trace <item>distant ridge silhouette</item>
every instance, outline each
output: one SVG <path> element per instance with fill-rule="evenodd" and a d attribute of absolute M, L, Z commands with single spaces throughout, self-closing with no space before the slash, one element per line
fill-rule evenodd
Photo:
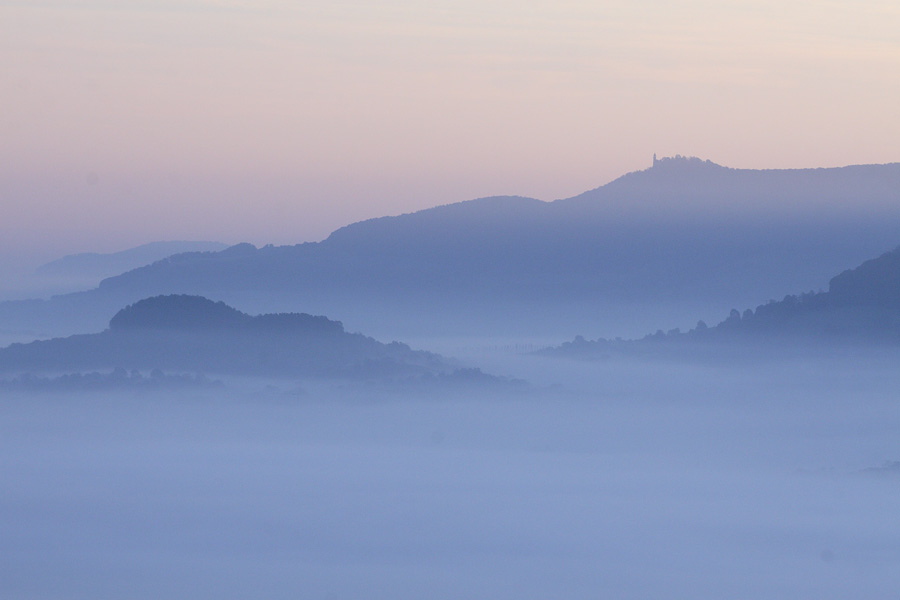
<path fill-rule="evenodd" d="M 104 278 L 154 262 L 175 254 L 189 252 L 205 252 L 220 251 L 227 248 L 226 244 L 215 242 L 181 241 L 159 241 L 145 244 L 117 252 L 107 253 L 90 252 L 68 255 L 37 267 L 37 274 L 47 276 L 83 278 L 95 277 Z"/>
<path fill-rule="evenodd" d="M 42 302 L 0 303 L 0 329 L 72 332 L 68 314 L 101 327 L 112 310 L 145 297 L 163 294 L 193 294 L 214 298 L 253 312 L 312 311 L 335 315 L 362 328 L 421 335 L 434 332 L 452 335 L 515 332 L 519 335 L 572 329 L 587 322 L 598 327 L 674 306 L 683 314 L 706 313 L 782 295 L 796 289 L 821 288 L 831 275 L 896 245 L 900 221 L 900 164 L 853 166 L 829 169 L 763 170 L 734 169 L 696 158 L 659 158 L 652 167 L 625 175 L 608 184 L 575 197 L 551 202 L 512 196 L 476 199 L 397 216 L 366 220 L 340 228 L 321 242 L 257 248 L 245 243 L 214 253 L 179 254 L 103 281 L 97 290 Z"/>

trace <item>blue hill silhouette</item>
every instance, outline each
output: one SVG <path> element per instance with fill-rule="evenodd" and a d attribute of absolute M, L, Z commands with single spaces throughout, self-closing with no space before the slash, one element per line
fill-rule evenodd
<path fill-rule="evenodd" d="M 627 341 L 602 339 L 589 341 L 580 336 L 576 340 L 547 351 L 551 354 L 596 355 L 615 350 L 631 350 L 643 348 L 649 343 L 677 348 L 685 343 L 783 343 L 788 342 L 825 344 L 868 343 L 888 344 L 900 348 L 900 247 L 832 277 L 827 291 L 789 295 L 778 301 L 773 301 L 742 312 L 733 308 L 727 318 L 713 327 L 708 327 L 702 322 L 686 333 L 671 329 L 667 334 L 661 331 L 638 340 Z"/>
<path fill-rule="evenodd" d="M 166 241 L 164 242 L 152 242 L 117 252 L 109 253 L 84 253 L 68 255 L 37 267 L 36 273 L 43 276 L 82 279 L 96 278 L 98 281 L 103 278 L 116 275 L 128 270 L 149 264 L 178 253 L 212 251 L 224 250 L 228 245 L 214 242 Z"/>
<path fill-rule="evenodd" d="M 119 331 L 147 329 L 164 330 L 198 330 L 233 329 L 247 325 L 254 318 L 220 302 L 215 302 L 199 296 L 181 295 L 172 295 L 147 298 L 125 308 L 114 315 L 109 324 L 110 330 Z"/>
<path fill-rule="evenodd" d="M 338 229 L 322 242 L 257 248 L 244 243 L 219 252 L 180 254 L 103 281 L 97 290 L 56 298 L 48 302 L 0 303 L 0 329 L 32 327 L 37 331 L 72 331 L 70 314 L 99 327 L 114 308 L 156 294 L 194 294 L 219 299 L 253 312 L 305 310 L 336 315 L 358 327 L 403 335 L 437 333 L 543 334 L 572 330 L 581 325 L 603 327 L 643 316 L 708 314 L 741 304 L 782 296 L 792 290 L 821 288 L 831 275 L 896 245 L 900 221 L 900 164 L 855 166 L 831 169 L 765 170 L 731 169 L 703 160 L 680 157 L 656 161 L 652 168 L 625 175 L 606 185 L 572 198 L 550 202 L 518 197 L 483 198 L 392 217 L 367 220 Z"/>
<path fill-rule="evenodd" d="M 385 344 L 357 333 L 347 333 L 340 322 L 306 314 L 272 314 L 251 316 L 219 302 L 196 296 L 172 295 L 144 299 L 119 311 L 110 321 L 109 328 L 102 332 L 13 345 L 0 349 L 0 373 L 83 371 L 111 368 L 219 373 L 223 374 L 298 377 L 376 378 L 444 372 L 449 368 L 446 362 L 435 354 L 411 350 L 407 345 L 396 342 Z"/>
<path fill-rule="evenodd" d="M 709 336 L 762 334 L 783 336 L 787 335 L 836 339 L 859 339 L 880 340 L 900 343 L 900 247 L 865 262 L 853 269 L 849 269 L 832 278 L 827 291 L 787 296 L 781 300 L 758 306 L 755 310 L 733 311 L 728 319 L 703 334 Z"/>

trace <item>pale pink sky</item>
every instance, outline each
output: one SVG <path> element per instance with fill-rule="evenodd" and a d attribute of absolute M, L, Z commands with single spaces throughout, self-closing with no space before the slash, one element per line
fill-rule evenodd
<path fill-rule="evenodd" d="M 573 195 L 650 164 L 652 153 L 695 155 L 734 167 L 775 168 L 894 162 L 900 159 L 900 5 L 894 0 L 856 1 L 624 0 L 606 1 L 468 0 L 435 2 L 126 0 L 1 1 L 0 6 L 0 252 L 59 253 L 115 250 L 157 239 L 184 239 L 292 243 L 318 239 L 347 222 L 494 194 L 520 194 L 548 200 Z"/>

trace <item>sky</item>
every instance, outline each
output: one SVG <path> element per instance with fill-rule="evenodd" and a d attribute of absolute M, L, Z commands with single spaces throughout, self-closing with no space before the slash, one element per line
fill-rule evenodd
<path fill-rule="evenodd" d="M 735 168 L 791 168 L 900 161 L 900 5 L 894 0 L 715 0 L 512 1 L 196 0 L 0 0 L 0 256 L 53 258 L 70 252 L 119 250 L 149 241 L 181 239 L 286 244 L 322 239 L 333 229 L 358 220 L 496 194 L 516 194 L 548 200 L 569 197 L 651 164 L 652 155 L 693 155 Z"/>

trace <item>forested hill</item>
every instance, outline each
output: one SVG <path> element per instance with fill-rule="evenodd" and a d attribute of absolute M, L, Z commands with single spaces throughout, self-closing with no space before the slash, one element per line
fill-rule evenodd
<path fill-rule="evenodd" d="M 220 301 L 214 302 L 201 296 L 181 295 L 169 295 L 144 299 L 119 311 L 110 321 L 109 328 L 114 331 L 164 330 L 185 332 L 192 331 L 228 331 L 267 335 L 273 333 L 297 335 L 337 335 L 345 333 L 342 323 L 324 317 L 300 313 L 285 313 L 251 316 L 235 309 Z"/>
<path fill-rule="evenodd" d="M 563 354 L 594 354 L 616 349 L 624 350 L 651 345 L 677 347 L 683 344 L 728 343 L 783 343 L 787 342 L 836 344 L 849 343 L 886 343 L 900 347 L 900 247 L 832 277 L 827 291 L 790 295 L 744 311 L 733 309 L 727 318 L 711 328 L 702 321 L 694 328 L 685 332 L 674 329 L 667 332 L 658 331 L 639 340 L 628 341 L 600 339 L 590 342 L 581 337 L 549 352 Z"/>
<path fill-rule="evenodd" d="M 0 349 L 0 373 L 50 373 L 120 368 L 142 370 L 160 369 L 169 372 L 196 372 L 238 375 L 294 377 L 377 378 L 447 372 L 450 368 L 445 360 L 434 354 L 413 350 L 398 341 L 386 344 L 358 333 L 346 333 L 340 322 L 305 314 L 273 314 L 250 316 L 221 303 L 195 296 L 173 295 L 145 299 L 121 310 L 111 319 L 109 328 L 102 332 L 13 345 Z"/>
<path fill-rule="evenodd" d="M 740 313 L 735 311 L 724 321 L 705 334 L 712 336 L 759 335 L 775 336 L 802 336 L 820 339 L 861 339 L 895 341 L 900 343 L 900 247 L 878 257 L 867 261 L 832 278 L 826 292 L 790 295 L 779 301 L 774 301 Z"/>

